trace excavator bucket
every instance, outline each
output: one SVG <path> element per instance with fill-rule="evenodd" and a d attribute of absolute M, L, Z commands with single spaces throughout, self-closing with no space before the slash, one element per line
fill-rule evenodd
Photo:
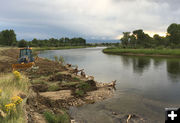
<path fill-rule="evenodd" d="M 30 63 L 26 63 L 16 64 L 12 64 L 12 68 L 13 70 L 20 69 L 25 69 L 30 68 L 36 63 L 32 62 L 28 62 Z"/>

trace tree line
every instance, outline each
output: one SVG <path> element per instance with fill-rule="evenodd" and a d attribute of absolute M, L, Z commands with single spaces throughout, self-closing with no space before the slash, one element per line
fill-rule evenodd
<path fill-rule="evenodd" d="M 24 47 L 28 46 L 33 47 L 52 47 L 69 46 L 82 46 L 86 45 L 86 40 L 80 37 L 76 38 L 71 38 L 71 39 L 66 37 L 64 38 L 57 39 L 53 38 L 41 40 L 35 38 L 31 41 L 27 41 L 23 39 L 19 41 L 17 41 L 15 32 L 13 31 L 15 30 L 4 30 L 0 32 L 0 45 L 3 46 L 13 46 Z"/>
<path fill-rule="evenodd" d="M 123 32 L 123 37 L 119 40 L 121 41 L 120 46 L 123 48 L 180 48 L 180 24 L 172 23 L 174 24 L 169 25 L 167 29 L 167 33 L 166 36 L 160 36 L 157 34 L 156 34 L 152 37 L 151 38 L 148 34 L 144 33 L 142 29 L 135 30 L 131 33 L 132 32 Z"/>

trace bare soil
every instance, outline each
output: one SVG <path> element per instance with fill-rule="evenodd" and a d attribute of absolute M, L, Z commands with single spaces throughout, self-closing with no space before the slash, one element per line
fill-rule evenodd
<path fill-rule="evenodd" d="M 68 111 L 69 106 L 80 106 L 84 104 L 90 103 L 94 103 L 101 100 L 105 99 L 109 97 L 113 94 L 113 90 L 111 87 L 105 86 L 96 86 L 97 82 L 94 81 L 80 75 L 73 74 L 73 68 L 71 67 L 64 66 L 58 62 L 53 61 L 46 59 L 37 57 L 35 61 L 36 66 L 34 67 L 38 68 L 34 70 L 32 69 L 18 70 L 20 71 L 24 74 L 28 76 L 32 84 L 30 88 L 32 92 L 31 92 L 29 97 L 27 99 L 26 111 L 27 117 L 27 121 L 31 123 L 33 122 L 36 123 L 44 123 L 45 121 L 43 117 L 43 112 L 48 110 L 56 114 L 58 113 L 58 114 L 62 112 L 61 109 L 67 109 Z M 18 53 L 19 55 L 19 50 L 14 48 L 12 49 L 8 49 L 0 50 L 0 72 L 5 73 L 12 72 L 12 70 L 11 65 L 17 63 Z M 74 91 L 81 89 L 81 84 L 82 86 L 84 82 L 85 83 L 89 85 L 88 89 L 84 88 L 83 87 L 84 95 L 82 96 L 77 96 Z M 58 89 L 51 91 L 47 89 L 55 83 L 57 83 L 56 85 Z M 33 83 L 33 81 L 35 81 L 38 83 Z"/>
<path fill-rule="evenodd" d="M 63 114 L 62 108 L 68 110 L 70 106 L 80 106 L 86 104 L 90 104 L 109 98 L 113 96 L 114 88 L 112 87 L 112 83 L 99 83 L 95 81 L 92 78 L 90 79 L 83 76 L 74 74 L 74 69 L 71 67 L 62 65 L 61 63 L 42 58 L 37 57 L 35 61 L 36 67 L 33 69 L 20 70 L 21 72 L 29 77 L 31 84 L 30 90 L 30 94 L 27 98 L 27 103 L 25 107 L 25 111 L 28 123 L 44 123 L 46 122 L 43 116 L 43 112 L 49 111 L 55 114 Z M 0 50 L 0 73 L 12 72 L 11 64 L 17 63 L 18 54 L 20 50 L 13 48 L 6 49 Z M 124 122 L 126 122 L 129 116 L 129 122 L 134 122 L 138 121 L 143 122 L 142 118 L 135 115 L 125 116 L 121 114 L 113 114 L 113 116 L 118 117 Z M 84 94 L 80 96 L 75 93 L 78 90 L 83 90 Z M 75 123 L 75 120 L 70 121 Z"/>

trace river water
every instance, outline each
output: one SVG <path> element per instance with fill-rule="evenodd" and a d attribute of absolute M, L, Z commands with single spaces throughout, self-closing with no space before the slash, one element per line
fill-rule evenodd
<path fill-rule="evenodd" d="M 116 90 L 113 97 L 100 102 L 94 104 L 90 104 L 79 107 L 71 107 L 70 112 L 71 116 L 80 122 L 91 123 L 116 123 L 120 122 L 119 118 L 112 115 L 112 112 L 115 112 L 119 114 L 136 114 L 145 118 L 149 122 L 164 122 L 165 115 L 164 108 L 167 107 L 180 107 L 180 59 L 178 58 L 147 57 L 141 56 L 132 56 L 110 55 L 104 54 L 102 51 L 103 47 L 98 47 L 94 48 L 73 49 L 63 50 L 59 50 L 41 51 L 39 56 L 51 59 L 54 59 L 54 56 L 63 56 L 66 62 L 74 65 L 78 65 L 80 70 L 81 68 L 85 69 L 86 74 L 94 76 L 96 81 L 105 82 L 109 82 L 113 80 L 117 80 Z"/>

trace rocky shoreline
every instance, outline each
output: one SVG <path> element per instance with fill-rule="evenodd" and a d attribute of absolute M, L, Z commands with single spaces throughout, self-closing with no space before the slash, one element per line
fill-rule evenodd
<path fill-rule="evenodd" d="M 59 88 L 55 91 L 49 91 L 47 85 L 45 84 L 36 84 L 32 82 L 32 89 L 35 93 L 33 94 L 28 97 L 27 104 L 27 113 L 29 117 L 28 116 L 28 121 L 31 122 L 40 122 L 44 121 L 42 116 L 41 115 L 45 110 L 49 110 L 55 114 L 59 114 L 61 111 L 61 109 L 65 109 L 68 110 L 70 106 L 81 106 L 85 104 L 92 104 L 98 101 L 99 101 L 103 100 L 112 96 L 114 90 L 115 82 L 109 83 L 99 83 L 95 81 L 94 81 L 93 77 L 85 76 L 84 75 L 85 73 L 82 74 L 82 70 L 79 76 L 78 71 L 77 67 L 75 69 L 67 65 L 63 67 L 64 71 L 59 72 L 55 73 L 49 75 L 49 78 L 46 78 L 46 81 L 53 83 L 57 83 L 57 81 L 66 81 L 66 84 L 58 83 Z M 88 83 L 89 86 L 90 84 L 90 87 L 84 87 L 85 91 L 83 95 L 78 95 L 74 92 L 80 89 L 78 84 L 80 83 L 73 81 L 81 81 L 81 84 Z M 38 60 L 43 60 L 41 61 L 47 60 L 42 58 L 38 58 Z M 36 79 L 34 78 L 33 77 L 32 81 Z M 28 76 L 31 76 L 35 74 L 32 74 Z M 51 62 L 55 62 L 53 61 L 48 61 Z M 72 79 L 76 78 L 76 80 Z M 74 122 L 73 118 L 72 121 Z M 60 64 L 62 63 L 57 63 Z"/>
<path fill-rule="evenodd" d="M 102 83 L 95 81 L 93 76 L 87 76 L 83 69 L 79 71 L 78 67 L 73 67 L 69 64 L 64 65 L 58 61 L 53 61 L 48 59 L 42 58 L 37 57 L 35 64 L 37 65 L 30 69 L 23 70 L 19 70 L 21 74 L 22 74 L 29 78 L 29 82 L 31 83 L 29 87 L 29 95 L 21 94 L 18 95 L 26 102 L 24 106 L 25 118 L 28 123 L 47 123 L 46 119 L 43 112 L 49 112 L 55 116 L 65 116 L 66 120 L 65 123 L 77 123 L 68 113 L 69 108 L 73 106 L 75 107 L 80 106 L 87 104 L 92 104 L 105 99 L 112 97 L 114 93 L 116 81 L 114 81 L 107 83 Z M 1 55 L 0 64 L 0 73 L 6 74 L 7 73 L 11 73 L 12 71 L 11 65 L 17 62 L 18 53 L 19 53 L 18 49 L 14 48 L 4 49 L 0 51 L 0 57 Z M 141 122 L 146 122 L 142 117 L 135 114 L 120 114 L 116 112 L 112 112 L 112 117 L 116 117 L 118 119 L 122 122 L 132 123 Z"/>
<path fill-rule="evenodd" d="M 113 95 L 115 85 L 115 81 L 110 83 L 100 83 L 96 82 L 92 76 L 87 76 L 83 70 L 78 70 L 78 67 L 73 68 L 70 64 L 63 65 L 60 61 L 53 61 L 46 59 L 37 57 L 35 62 L 36 66 L 30 69 L 22 70 L 19 71 L 28 77 L 32 85 L 29 88 L 29 95 L 26 95 L 26 104 L 24 108 L 25 109 L 27 122 L 32 123 L 44 123 L 45 119 L 43 116 L 43 112 L 47 111 L 56 114 L 63 114 L 63 110 L 68 110 L 70 106 L 80 106 L 86 104 L 92 104 L 98 101 L 100 101 L 110 97 Z M 0 68 L 1 72 L 5 73 L 12 72 L 11 64 L 16 63 L 18 55 L 18 49 L 6 49 L 1 51 L 0 55 L 7 58 L 5 59 L 8 61 L 0 60 Z"/>

